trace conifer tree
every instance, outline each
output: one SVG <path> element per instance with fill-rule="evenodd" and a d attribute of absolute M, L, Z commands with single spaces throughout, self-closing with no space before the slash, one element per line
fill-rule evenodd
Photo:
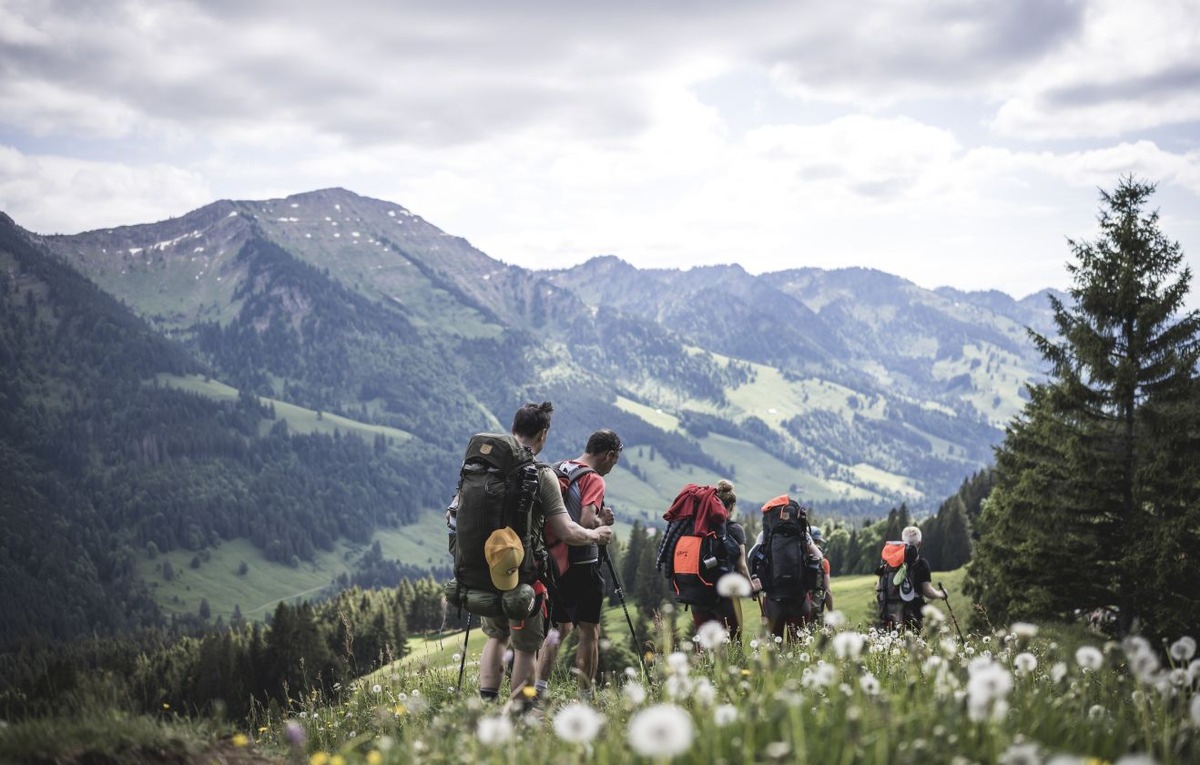
<path fill-rule="evenodd" d="M 1020 419 L 1008 428 L 1005 442 L 997 452 L 997 485 L 982 514 L 983 533 L 968 577 L 968 589 L 993 620 L 1058 615 L 1101 607 L 1119 607 L 1121 629 L 1126 632 L 1140 616 L 1148 633 L 1161 630 L 1169 619 L 1161 587 L 1166 574 L 1190 548 L 1176 545 L 1196 536 L 1196 473 L 1179 464 L 1180 449 L 1195 448 L 1196 365 L 1200 347 L 1200 312 L 1183 310 L 1191 275 L 1178 244 L 1168 240 L 1159 229 L 1157 212 L 1145 210 L 1154 185 L 1123 178 L 1113 193 L 1101 192 L 1100 235 L 1094 242 L 1069 242 L 1075 258 L 1067 267 L 1073 281 L 1070 307 L 1051 297 L 1059 338 L 1030 335 L 1053 369 L 1049 381 L 1031 388 L 1031 400 Z M 1161 561 L 1161 545 L 1169 541 L 1178 553 L 1167 565 Z M 1199 601 L 1171 604 L 1197 614 Z"/>

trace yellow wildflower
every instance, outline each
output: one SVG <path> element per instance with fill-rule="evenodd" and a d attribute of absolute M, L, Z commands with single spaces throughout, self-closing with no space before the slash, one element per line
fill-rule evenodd
<path fill-rule="evenodd" d="M 532 699 L 537 696 L 537 691 L 535 687 L 529 685 L 525 685 L 522 689 L 522 693 L 526 699 Z"/>
<path fill-rule="evenodd" d="M 239 748 L 246 747 L 249 743 L 249 738 L 244 733 L 238 732 L 231 737 L 231 742 L 234 746 Z"/>
<path fill-rule="evenodd" d="M 310 765 L 328 765 L 330 760 L 329 755 L 325 752 L 321 751 L 312 754 L 309 760 Z"/>
<path fill-rule="evenodd" d="M 377 750 L 373 750 L 368 753 L 366 758 L 368 765 L 381 765 L 383 762 L 383 754 Z"/>
<path fill-rule="evenodd" d="M 399 717 L 404 715 L 407 713 L 407 709 L 403 704 L 398 704 L 393 709 L 395 716 Z"/>

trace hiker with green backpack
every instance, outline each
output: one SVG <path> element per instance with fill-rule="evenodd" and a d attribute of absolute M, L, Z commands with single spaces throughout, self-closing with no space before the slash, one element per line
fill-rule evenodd
<path fill-rule="evenodd" d="M 445 584 L 447 602 L 480 617 L 486 640 L 480 660 L 480 695 L 486 700 L 497 700 L 503 674 L 504 656 L 511 640 L 513 660 L 510 688 L 513 698 L 535 696 L 536 667 L 535 655 L 544 640 L 547 611 L 545 579 L 547 562 L 544 528 L 569 545 L 608 544 L 613 534 L 610 526 L 588 529 L 570 520 L 555 473 L 549 465 L 535 461 L 547 441 L 553 406 L 549 402 L 525 404 L 515 413 L 510 434 L 479 433 L 471 437 L 461 468 L 457 490 L 447 513 L 455 577 Z"/>
<path fill-rule="evenodd" d="M 929 564 L 919 553 L 923 539 L 921 529 L 916 526 L 909 526 L 903 529 L 901 542 L 891 541 L 885 543 L 877 573 L 879 579 L 876 587 L 881 626 L 892 629 L 908 628 L 919 632 L 923 623 L 923 608 L 927 599 L 948 599 L 948 593 L 943 589 L 935 589 L 932 584 L 932 573 Z"/>

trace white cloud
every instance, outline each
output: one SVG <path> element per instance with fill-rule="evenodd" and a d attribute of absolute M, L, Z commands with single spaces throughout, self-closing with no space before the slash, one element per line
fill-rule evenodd
<path fill-rule="evenodd" d="M 68 232 L 179 215 L 217 198 L 263 199 L 334 185 L 397 202 L 500 259 L 529 266 L 565 265 L 610 252 L 638 265 L 679 267 L 737 261 L 754 273 L 795 265 L 866 265 L 904 275 L 925 286 L 997 287 L 1015 292 L 1065 284 L 1065 236 L 1087 236 L 1094 222 L 1097 192 L 1127 173 L 1159 182 L 1164 225 L 1176 226 L 1188 252 L 1200 259 L 1200 93 L 1192 63 L 1200 22 L 1195 0 L 1170 0 L 1144 7 L 1117 0 L 1019 0 L 1009 3 L 908 0 L 847 5 L 786 0 L 746 3 L 707 0 L 680 7 L 621 0 L 603 4 L 533 0 L 332 4 L 291 0 L 80 3 L 63 0 L 0 0 L 0 208 L 32 230 Z"/>

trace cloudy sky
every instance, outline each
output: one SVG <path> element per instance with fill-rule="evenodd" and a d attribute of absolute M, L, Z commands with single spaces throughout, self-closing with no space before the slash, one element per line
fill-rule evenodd
<path fill-rule="evenodd" d="M 535 268 L 568 266 L 607 253 L 644 268 L 738 263 L 754 274 L 801 266 L 867 266 L 895 273 L 926 287 L 999 288 L 1019 298 L 1044 286 L 1067 287 L 1068 238 L 1095 239 L 1099 189 L 1111 189 L 1124 174 L 1157 183 L 1162 229 L 1181 244 L 1200 280 L 1200 0 L 899 0 L 847 3 L 768 0 L 342 0 L 0 0 L 0 210 L 37 233 L 68 233 L 177 216 L 218 199 L 265 199 L 334 186 L 397 203 L 500 260 Z"/>

